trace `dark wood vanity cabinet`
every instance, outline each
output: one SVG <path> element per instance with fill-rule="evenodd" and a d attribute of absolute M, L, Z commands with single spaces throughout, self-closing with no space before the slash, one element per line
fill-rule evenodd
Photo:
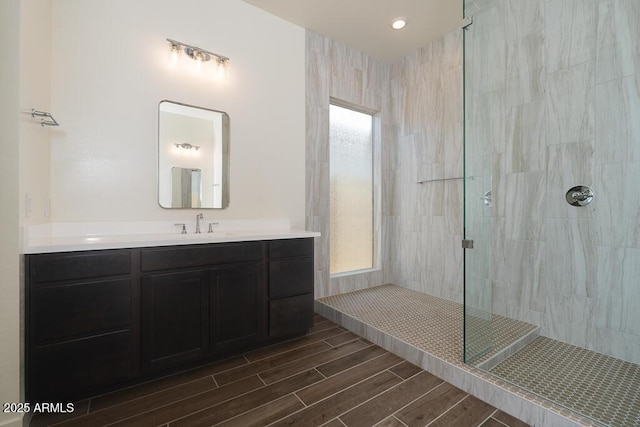
<path fill-rule="evenodd" d="M 307 330 L 313 325 L 314 297 L 313 239 L 293 239 L 291 240 L 278 240 L 270 241 L 268 245 L 269 255 L 269 336 L 274 338 L 292 334 L 301 329 Z"/>
<path fill-rule="evenodd" d="M 208 287 L 206 271 L 188 271 L 186 272 L 153 274 L 141 277 L 141 348 L 142 370 L 146 372 L 160 370 L 188 362 L 203 359 L 209 355 L 209 327 Z"/>
<path fill-rule="evenodd" d="M 150 372 L 172 367 L 245 348 L 264 339 L 264 299 L 263 242 L 244 242 L 238 243 L 176 247 L 166 247 L 141 250 L 142 289 L 141 296 L 142 346 L 141 351 L 143 372 Z"/>
<path fill-rule="evenodd" d="M 131 263 L 132 255 L 130 250 L 107 250 L 73 253 L 29 255 L 26 259 L 27 286 L 26 291 L 27 316 L 26 321 L 26 380 L 30 400 L 35 401 L 68 399 L 91 392 L 99 388 L 123 382 L 131 378 L 135 372 L 132 358 L 136 335 L 132 320 L 135 277 L 131 273 Z"/>
<path fill-rule="evenodd" d="M 212 342 L 216 352 L 222 355 L 235 352 L 266 340 L 265 295 L 265 280 L 263 262 L 217 268 L 210 271 L 210 321 Z"/>
<path fill-rule="evenodd" d="M 29 401 L 59 401 L 81 398 L 144 378 L 240 352 L 273 340 L 305 333 L 313 323 L 313 238 L 268 241 L 189 245 L 183 246 L 27 255 L 27 397 Z"/>
<path fill-rule="evenodd" d="M 142 346 L 141 351 L 143 372 L 151 372 L 207 358 L 212 355 L 229 354 L 265 340 L 266 336 L 264 274 L 262 261 L 258 262 L 219 266 L 211 269 L 164 274 L 154 274 L 142 277 Z"/>

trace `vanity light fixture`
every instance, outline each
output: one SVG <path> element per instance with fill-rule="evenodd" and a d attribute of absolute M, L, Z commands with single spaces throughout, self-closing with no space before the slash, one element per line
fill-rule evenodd
<path fill-rule="evenodd" d="M 175 63 L 183 50 L 185 54 L 196 62 L 198 66 L 202 66 L 205 63 L 213 59 L 216 61 L 216 68 L 215 75 L 219 78 L 224 75 L 227 63 L 229 58 L 220 54 L 214 53 L 195 46 L 167 38 L 167 40 L 170 44 L 170 53 Z"/>
<path fill-rule="evenodd" d="M 177 147 L 175 148 L 180 148 L 188 150 L 195 149 L 196 151 L 199 150 L 200 146 L 196 146 L 188 143 L 175 143 L 173 144 Z"/>
<path fill-rule="evenodd" d="M 391 22 L 391 27 L 396 30 L 399 30 L 405 27 L 407 23 L 407 19 L 404 17 L 395 17 Z"/>

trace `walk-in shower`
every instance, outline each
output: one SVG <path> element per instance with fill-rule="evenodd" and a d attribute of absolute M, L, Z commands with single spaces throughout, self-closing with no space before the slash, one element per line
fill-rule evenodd
<path fill-rule="evenodd" d="M 464 362 L 481 367 L 508 382 L 608 426 L 640 426 L 640 190 L 640 0 L 464 0 L 465 17 L 473 21 L 464 31 L 464 239 L 473 242 L 473 249 L 465 249 Z M 497 315 L 538 326 L 540 335 L 498 364 L 478 365 L 485 355 L 499 350 L 491 319 Z"/>

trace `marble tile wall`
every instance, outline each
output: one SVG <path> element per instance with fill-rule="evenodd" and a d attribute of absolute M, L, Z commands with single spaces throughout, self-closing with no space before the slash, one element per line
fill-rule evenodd
<path fill-rule="evenodd" d="M 391 278 L 394 284 L 462 303 L 462 199 L 463 186 L 462 165 L 462 30 L 450 33 L 408 56 L 391 68 L 391 97 L 393 104 L 393 126 L 398 132 L 396 149 L 388 173 L 392 174 L 390 225 L 392 232 Z M 423 180 L 431 182 L 416 183 Z"/>
<path fill-rule="evenodd" d="M 468 172 L 489 179 L 494 201 L 490 214 L 492 272 L 487 276 L 486 266 L 480 260 L 475 275 L 491 278 L 494 312 L 541 325 L 543 335 L 640 364 L 640 311 L 631 309 L 640 305 L 640 193 L 636 187 L 640 176 L 640 42 L 640 2 L 634 0 L 495 0 L 475 3 L 473 24 L 467 32 L 466 59 Z M 575 184 L 592 186 L 597 197 L 589 207 L 577 208 L 565 203 L 564 193 Z M 470 224 L 480 230 L 488 214 L 470 206 Z M 483 189 L 469 185 L 471 204 Z M 479 240 L 486 239 L 479 230 Z"/>
<path fill-rule="evenodd" d="M 466 116 L 462 118 L 462 30 L 455 31 L 392 65 L 382 64 L 314 33 L 307 32 L 307 228 L 324 233 L 317 241 L 316 295 L 322 297 L 389 282 L 458 302 L 462 301 L 462 180 L 453 179 L 417 184 L 419 180 L 457 178 L 462 172 L 462 120 L 467 131 L 467 174 L 475 178 L 467 181 L 468 231 L 475 232 L 476 249 L 467 264 L 476 291 L 469 294 L 478 306 L 491 305 L 495 313 L 540 325 L 543 335 L 640 364 L 640 310 L 640 268 L 640 128 L 640 76 L 640 3 L 636 0 L 477 0 L 473 9 L 474 22 L 466 33 Z M 380 160 L 382 173 L 375 183 L 381 195 L 379 209 L 379 271 L 330 279 L 328 261 L 329 202 L 328 175 L 328 108 L 330 96 L 380 111 Z M 577 184 L 591 185 L 597 195 L 593 204 L 575 209 L 564 201 L 565 191 Z M 490 190 L 493 194 L 491 207 L 480 199 Z"/>
<path fill-rule="evenodd" d="M 388 274 L 391 256 L 391 242 L 389 224 L 389 203 L 393 179 L 389 179 L 396 136 L 396 132 L 391 120 L 390 76 L 391 66 L 373 59 L 366 55 L 308 30 L 306 36 L 306 168 L 306 229 L 321 232 L 321 237 L 316 239 L 316 264 L 315 268 L 316 298 L 342 293 L 377 285 L 390 281 Z M 376 265 L 372 271 L 330 277 L 329 234 L 330 225 L 329 188 L 329 107 L 331 98 L 377 112 L 374 127 L 374 160 L 378 165 L 374 174 L 374 191 L 377 195 L 374 210 L 374 227 L 378 238 L 375 245 Z"/>
<path fill-rule="evenodd" d="M 462 250 L 460 244 L 462 231 L 462 161 L 462 33 L 456 31 L 416 52 L 395 65 L 380 63 L 363 54 L 312 32 L 307 31 L 307 139 L 307 229 L 322 232 L 322 237 L 316 240 L 316 298 L 328 296 L 389 282 L 457 301 L 462 302 Z M 378 111 L 380 176 L 375 179 L 380 194 L 378 210 L 379 254 L 378 271 L 330 278 L 329 270 L 329 171 L 328 108 L 331 97 Z M 417 180 L 455 178 L 420 184 Z"/>

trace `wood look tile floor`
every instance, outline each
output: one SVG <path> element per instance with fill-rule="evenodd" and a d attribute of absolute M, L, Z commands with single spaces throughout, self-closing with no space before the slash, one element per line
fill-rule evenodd
<path fill-rule="evenodd" d="M 313 426 L 346 427 L 445 426 L 522 427 L 526 424 L 473 397 L 436 377 L 317 315 L 314 326 L 307 336 L 256 350 L 202 367 L 79 402 L 73 414 L 33 418 L 31 426 L 178 426 Z"/>

